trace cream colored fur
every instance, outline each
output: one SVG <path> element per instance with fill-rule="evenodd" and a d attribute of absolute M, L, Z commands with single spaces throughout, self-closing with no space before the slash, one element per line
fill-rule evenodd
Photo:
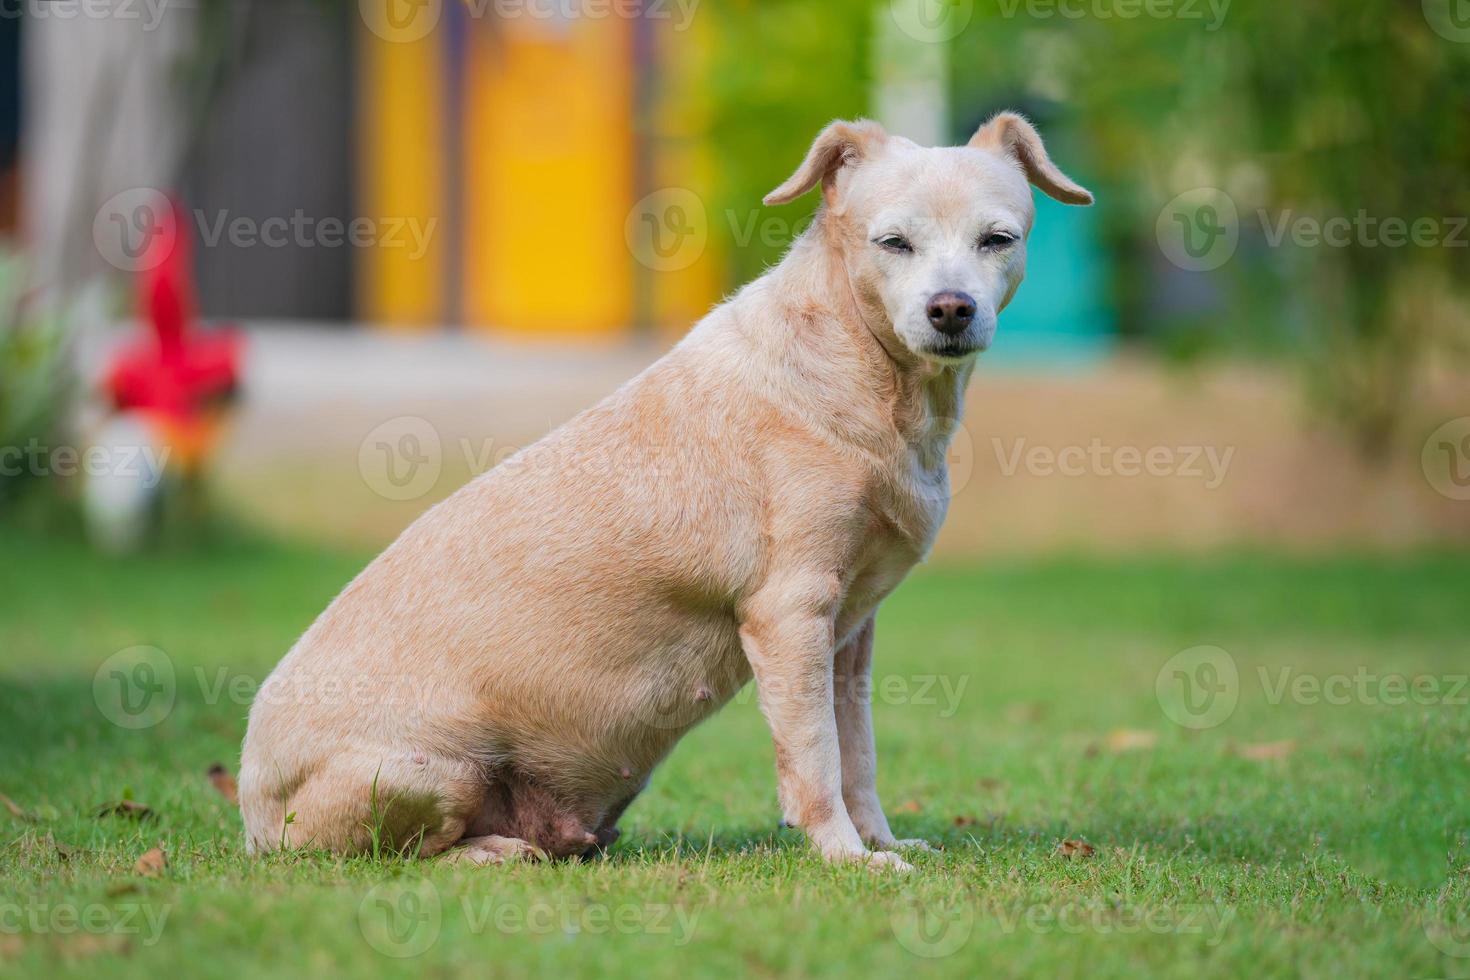
<path fill-rule="evenodd" d="M 877 795 L 872 719 L 861 682 L 871 670 L 875 610 L 935 541 L 949 497 L 945 455 L 976 353 L 992 341 L 996 317 L 1020 284 L 1034 211 L 1028 181 L 1074 204 L 1091 198 L 1052 165 L 1029 123 L 1003 113 L 961 148 L 923 149 L 868 122 L 831 124 L 801 166 L 766 202 L 781 203 L 821 185 L 823 208 L 781 263 L 707 316 L 669 354 L 608 398 L 426 513 L 346 588 L 281 661 L 252 707 L 240 773 L 241 804 L 251 851 L 304 846 L 360 851 L 374 840 L 481 863 L 522 855 L 577 853 L 612 840 L 617 818 L 684 732 L 716 711 L 753 676 L 775 741 L 781 808 L 827 858 L 905 867 Z M 961 339 L 943 338 L 924 317 L 930 295 L 960 289 L 976 299 L 975 322 Z M 982 245 L 994 230 L 1018 239 L 1005 248 Z M 874 243 L 897 234 L 909 241 L 908 253 Z"/>

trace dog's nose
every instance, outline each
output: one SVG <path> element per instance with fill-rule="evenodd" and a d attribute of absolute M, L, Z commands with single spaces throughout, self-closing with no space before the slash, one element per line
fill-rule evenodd
<path fill-rule="evenodd" d="M 950 336 L 958 335 L 966 330 L 973 320 L 976 310 L 976 304 L 972 297 L 966 293 L 957 291 L 945 291 L 934 295 L 927 303 L 927 316 L 932 326 L 941 333 Z"/>

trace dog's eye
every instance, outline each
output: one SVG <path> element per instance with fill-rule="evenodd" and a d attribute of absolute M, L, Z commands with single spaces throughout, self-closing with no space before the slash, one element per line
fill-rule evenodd
<path fill-rule="evenodd" d="M 898 252 L 912 252 L 912 245 L 908 240 L 901 236 L 897 235 L 886 235 L 874 240 L 879 246 L 891 251 Z"/>
<path fill-rule="evenodd" d="M 980 240 L 979 244 L 982 249 L 992 249 L 997 250 L 1005 248 L 1015 243 L 1018 239 L 1009 233 L 1001 231 L 1002 232 L 993 232 L 985 236 Z"/>

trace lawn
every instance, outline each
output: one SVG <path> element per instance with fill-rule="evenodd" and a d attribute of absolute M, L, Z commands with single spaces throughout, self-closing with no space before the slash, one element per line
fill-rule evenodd
<path fill-rule="evenodd" d="M 750 691 L 682 743 L 623 821 L 624 837 L 603 861 L 465 869 L 386 857 L 344 860 L 313 853 L 246 859 L 238 814 L 205 774 L 214 762 L 235 769 L 250 690 L 366 557 L 242 538 L 204 554 L 168 554 L 128 563 L 98 559 L 71 542 L 0 530 L 0 836 L 0 970 L 27 975 L 247 976 L 270 973 L 535 976 L 629 974 L 642 976 L 924 974 L 963 976 L 1470 976 L 1470 689 L 1470 555 L 1432 554 L 1396 557 L 1061 560 L 920 569 L 880 614 L 875 708 L 882 792 L 897 832 L 943 845 L 905 876 L 820 864 L 796 831 L 778 829 L 771 747 Z M 115 678 L 140 679 L 162 693 L 142 715 L 119 713 Z M 145 817 L 97 811 L 125 799 L 150 809 Z M 139 857 L 158 846 L 167 867 L 139 870 Z"/>

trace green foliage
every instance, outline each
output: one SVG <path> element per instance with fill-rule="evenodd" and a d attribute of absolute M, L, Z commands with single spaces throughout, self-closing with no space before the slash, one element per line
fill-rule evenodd
<path fill-rule="evenodd" d="M 1465 350 L 1470 329 L 1464 303 L 1470 276 L 1470 250 L 1462 245 L 1385 245 L 1377 231 L 1354 232 L 1340 247 L 1270 240 L 1283 221 L 1369 218 L 1434 221 L 1443 237 L 1470 211 L 1470 114 L 1464 101 L 1470 89 L 1470 46 L 1437 33 L 1423 3 L 1394 0 L 1272 2 L 1244 0 L 1222 6 L 1218 20 L 1210 4 L 1160 4 L 1160 10 L 1194 10 L 1198 17 L 1137 15 L 1098 17 L 1096 9 L 1124 9 L 1122 4 L 1073 4 L 1082 17 L 1036 16 L 1056 4 L 977 4 L 974 24 L 955 44 L 957 106 L 1017 101 L 1084 145 L 1107 224 L 1105 246 L 1121 258 L 1115 296 L 1127 331 L 1177 350 L 1244 347 L 1296 356 L 1315 402 L 1340 420 L 1369 454 L 1386 451 L 1409 404 L 1422 367 L 1436 352 Z M 1203 185 L 1223 188 L 1238 205 L 1241 237 L 1236 257 L 1213 272 L 1184 274 L 1185 288 L 1204 300 L 1180 311 L 1159 297 L 1162 262 L 1154 222 L 1173 196 Z M 1179 330 L 1215 338 L 1178 340 Z"/>
<path fill-rule="evenodd" d="M 709 133 L 717 161 L 717 190 L 710 210 L 711 234 L 722 254 L 729 255 L 729 282 L 744 283 L 778 259 L 816 205 L 815 195 L 780 210 L 763 209 L 761 199 L 795 170 L 818 131 L 833 119 L 863 116 L 868 105 L 872 5 L 862 0 L 733 0 L 700 8 L 700 16 L 713 19 L 714 52 L 707 74 L 697 82 L 708 87 L 711 110 Z M 775 223 L 764 229 L 754 221 Z"/>
<path fill-rule="evenodd" d="M 0 506 L 9 502 L 34 476 L 24 460 L 45 458 L 41 453 L 32 453 L 29 447 L 49 448 L 65 422 L 65 412 L 73 387 L 68 356 L 70 348 L 70 321 L 63 311 L 53 307 L 38 309 L 25 293 L 26 270 L 20 258 L 0 252 L 0 454 Z"/>

